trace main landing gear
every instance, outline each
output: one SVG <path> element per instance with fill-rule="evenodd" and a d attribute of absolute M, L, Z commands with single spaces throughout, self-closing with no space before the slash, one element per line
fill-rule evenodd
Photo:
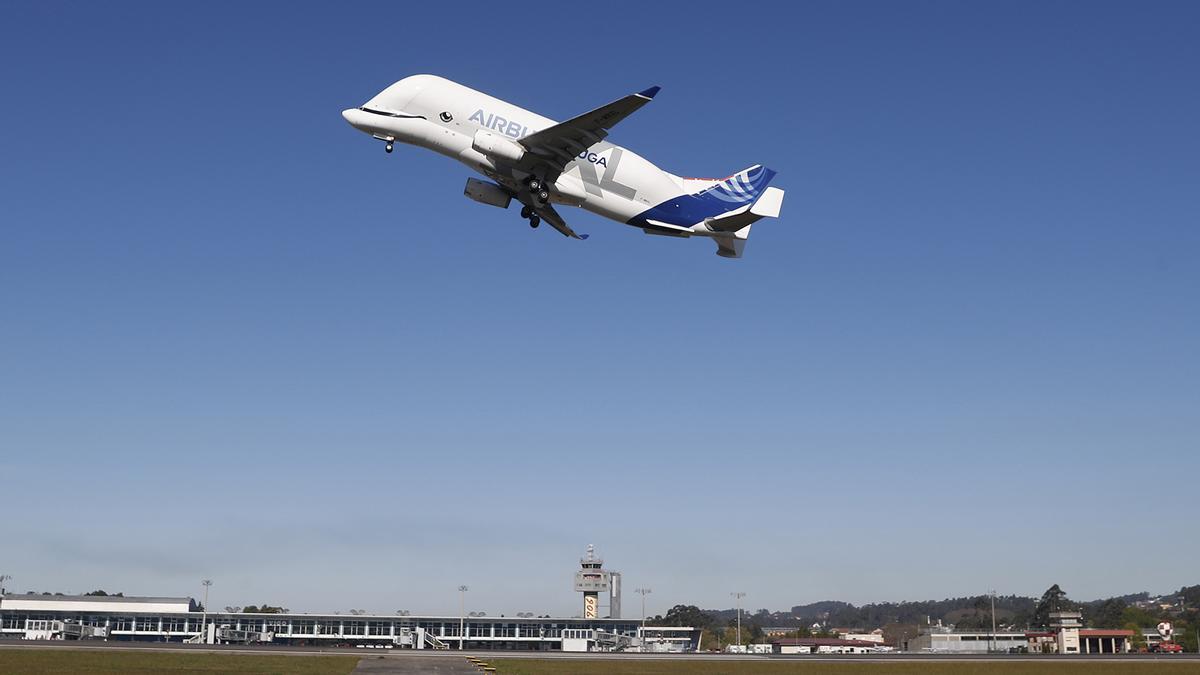
<path fill-rule="evenodd" d="M 388 141 L 385 146 L 385 152 L 389 154 L 393 152 L 393 143 L 390 141 Z"/>
<path fill-rule="evenodd" d="M 535 176 L 528 178 L 526 184 L 529 189 L 531 196 L 541 204 L 546 204 L 549 200 L 550 194 L 544 182 Z"/>
<path fill-rule="evenodd" d="M 531 176 L 525 180 L 525 184 L 533 200 L 536 202 L 536 206 L 543 206 L 549 203 L 550 193 L 545 182 L 536 176 Z M 531 228 L 536 228 L 540 225 L 541 219 L 537 214 L 534 206 L 527 205 L 522 208 L 521 217 L 528 219 Z"/>
<path fill-rule="evenodd" d="M 540 223 L 540 217 L 528 206 L 524 206 L 521 211 L 521 217 L 529 220 L 530 227 L 536 229 Z"/>

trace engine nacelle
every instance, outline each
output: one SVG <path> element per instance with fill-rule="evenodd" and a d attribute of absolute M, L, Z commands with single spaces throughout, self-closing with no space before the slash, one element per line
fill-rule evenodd
<path fill-rule="evenodd" d="M 489 157 L 515 163 L 520 161 L 525 153 L 524 148 L 518 143 L 487 130 L 479 130 L 474 136 L 472 144 L 473 149 Z"/>
<path fill-rule="evenodd" d="M 508 208 L 511 201 L 511 195 L 499 186 L 493 183 L 472 178 L 469 178 L 464 189 L 465 195 L 478 202 L 502 208 Z"/>

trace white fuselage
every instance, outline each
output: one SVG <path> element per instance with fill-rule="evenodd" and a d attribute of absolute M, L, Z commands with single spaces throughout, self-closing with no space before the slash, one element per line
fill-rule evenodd
<path fill-rule="evenodd" d="M 360 108 L 345 110 L 343 115 L 353 126 L 380 139 L 420 146 L 457 160 L 515 192 L 525 177 L 509 165 L 474 149 L 474 141 L 480 130 L 487 130 L 503 139 L 517 141 L 530 134 L 555 125 L 555 121 L 457 83 L 431 75 L 416 75 L 404 79 L 383 90 Z M 680 178 L 662 170 L 632 151 L 601 140 L 568 163 L 553 185 L 551 201 L 577 206 L 605 217 L 624 223 L 653 207 L 698 187 L 693 180 Z"/>

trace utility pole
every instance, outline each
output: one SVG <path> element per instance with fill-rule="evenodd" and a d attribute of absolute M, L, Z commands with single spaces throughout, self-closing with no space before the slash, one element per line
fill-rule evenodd
<path fill-rule="evenodd" d="M 204 634 L 207 630 L 207 612 L 209 600 L 209 589 L 212 584 L 212 579 L 203 579 L 201 583 L 204 587 L 205 595 L 204 594 L 203 615 L 201 630 L 201 641 L 206 642 L 207 638 Z"/>
<path fill-rule="evenodd" d="M 461 585 L 457 588 L 460 592 L 460 651 L 464 650 L 465 608 L 465 592 L 469 590 L 468 585 Z"/>
<path fill-rule="evenodd" d="M 996 591 L 994 589 L 989 591 L 989 594 L 991 602 L 991 611 L 992 627 L 990 651 L 996 651 L 996 636 L 995 638 L 996 631 L 995 608 Z"/>
<path fill-rule="evenodd" d="M 996 590 L 993 589 L 987 593 L 991 598 L 991 651 L 996 651 Z"/>
<path fill-rule="evenodd" d="M 641 595 L 641 651 L 646 651 L 645 646 L 645 621 L 646 617 L 645 604 L 645 596 L 651 593 L 652 589 L 644 587 L 642 588 L 636 588 L 635 592 Z"/>
<path fill-rule="evenodd" d="M 744 592 L 732 592 L 731 595 L 735 597 L 737 602 L 737 642 L 740 648 L 742 644 L 741 637 L 741 605 L 740 607 L 741 599 L 747 594 Z"/>

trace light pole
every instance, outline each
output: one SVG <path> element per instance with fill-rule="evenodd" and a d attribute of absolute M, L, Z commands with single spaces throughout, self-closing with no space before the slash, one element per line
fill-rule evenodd
<path fill-rule="evenodd" d="M 635 592 L 641 595 L 641 629 L 641 651 L 645 652 L 645 642 L 646 638 L 645 633 L 645 620 L 646 616 L 645 605 L 645 596 L 651 593 L 652 589 L 645 587 L 635 589 Z"/>
<path fill-rule="evenodd" d="M 996 636 L 995 638 L 996 631 L 995 608 L 996 591 L 994 589 L 989 591 L 991 603 L 991 617 L 992 621 L 991 642 L 991 651 L 995 651 L 996 647 Z"/>
<path fill-rule="evenodd" d="M 201 641 L 206 641 L 207 638 L 202 636 L 207 629 L 207 613 L 209 593 L 209 589 L 212 584 L 212 579 L 203 579 L 201 583 L 204 587 L 205 595 L 204 594 L 203 615 L 201 630 Z"/>
<path fill-rule="evenodd" d="M 740 605 L 741 599 L 747 594 L 744 592 L 732 592 L 731 595 L 735 597 L 737 602 L 737 642 L 740 648 L 742 644 L 741 639 L 741 609 Z"/>
<path fill-rule="evenodd" d="M 461 585 L 457 588 L 460 592 L 460 651 L 464 649 L 465 609 L 465 592 L 469 590 L 468 585 Z"/>

